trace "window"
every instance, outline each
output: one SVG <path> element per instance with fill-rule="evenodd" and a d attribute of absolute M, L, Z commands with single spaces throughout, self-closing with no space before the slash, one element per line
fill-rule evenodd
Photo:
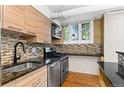
<path fill-rule="evenodd" d="M 75 44 L 88 43 L 93 43 L 93 21 L 86 21 L 80 24 L 69 24 L 68 26 L 64 26 L 63 28 L 64 34 L 64 43 L 67 44 L 73 44 L 71 43 Z"/>
<path fill-rule="evenodd" d="M 78 31 L 78 25 L 69 25 L 70 38 L 71 41 L 76 40 L 80 39 L 79 38 L 78 34 L 79 36 Z"/>
<path fill-rule="evenodd" d="M 81 25 L 81 31 L 82 29 L 81 33 L 82 31 L 82 37 L 81 35 L 83 41 L 84 40 L 89 40 L 90 38 L 90 23 L 84 23 L 82 24 Z"/>
<path fill-rule="evenodd" d="M 64 41 L 69 41 L 69 31 L 68 26 L 64 26 L 63 29 L 64 33 L 63 31 L 64 35 Z"/>

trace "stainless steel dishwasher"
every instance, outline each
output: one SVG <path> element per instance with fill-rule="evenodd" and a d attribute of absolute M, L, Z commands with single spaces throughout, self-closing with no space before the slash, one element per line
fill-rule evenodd
<path fill-rule="evenodd" d="M 48 87 L 59 87 L 60 85 L 60 60 L 58 60 L 48 65 Z"/>

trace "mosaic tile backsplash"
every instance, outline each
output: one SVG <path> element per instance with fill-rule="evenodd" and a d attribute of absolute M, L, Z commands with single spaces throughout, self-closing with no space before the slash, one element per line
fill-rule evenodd
<path fill-rule="evenodd" d="M 99 44 L 94 44 L 96 43 L 92 44 L 68 44 L 60 45 L 56 45 L 56 51 L 62 53 L 72 54 L 79 55 L 93 55 L 94 56 L 101 55 L 101 45 Z"/>
<path fill-rule="evenodd" d="M 27 44 L 25 40 L 18 38 L 20 37 L 16 34 L 17 35 L 13 34 L 10 34 L 9 32 L 9 34 L 5 32 L 2 32 L 1 39 L 1 46 L 2 44 L 1 51 L 1 65 L 6 65 L 12 63 L 13 63 L 14 53 L 14 47 L 16 43 L 20 41 L 21 42 L 23 42 L 25 47 L 26 53 L 23 53 L 22 48 L 19 44 L 17 50 L 17 55 L 19 54 L 21 55 L 21 59 L 19 60 L 18 61 L 18 62 L 22 62 L 22 61 L 31 59 L 35 57 L 39 56 L 43 57 L 43 49 L 40 45 L 36 44 Z"/>
<path fill-rule="evenodd" d="M 28 43 L 25 42 L 27 41 L 20 38 L 19 39 L 19 35 L 15 34 L 11 34 L 6 32 L 2 32 L 2 37 L 1 35 L 2 39 L 1 41 L 2 46 L 1 53 L 1 62 L 2 60 L 1 64 L 4 65 L 11 64 L 13 62 L 14 50 L 14 45 L 19 41 L 24 43 L 26 51 L 26 53 L 23 53 L 21 46 L 18 46 L 17 51 L 19 52 L 16 54 L 21 54 L 21 60 L 18 60 L 18 62 L 22 62 L 23 60 L 27 60 L 37 57 L 41 56 L 42 58 L 43 56 L 43 47 L 55 47 L 57 52 L 62 53 L 74 54 L 75 56 L 75 54 L 84 55 L 101 55 L 101 45 L 99 44 L 64 44 L 60 45 L 44 44 Z"/>

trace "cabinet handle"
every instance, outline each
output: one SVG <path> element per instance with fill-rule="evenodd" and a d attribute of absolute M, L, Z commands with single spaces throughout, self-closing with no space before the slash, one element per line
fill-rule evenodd
<path fill-rule="evenodd" d="M 36 33 L 28 31 L 28 33 L 32 34 L 36 34 Z"/>
<path fill-rule="evenodd" d="M 23 30 L 12 26 L 7 27 L 9 28 L 17 30 L 21 30 L 19 31 Z"/>
<path fill-rule="evenodd" d="M 32 86 L 35 87 L 41 83 L 40 79 L 39 78 L 36 82 L 32 83 Z"/>

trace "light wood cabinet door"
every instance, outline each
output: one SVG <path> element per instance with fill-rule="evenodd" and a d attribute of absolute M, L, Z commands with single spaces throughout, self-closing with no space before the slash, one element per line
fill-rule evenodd
<path fill-rule="evenodd" d="M 16 87 L 40 87 L 43 82 L 46 81 L 47 81 L 47 66 L 45 66 L 41 68 L 26 75 L 17 79 L 16 82 Z"/>
<path fill-rule="evenodd" d="M 6 5 L 2 6 L 2 28 L 14 31 L 21 32 L 25 33 L 24 28 L 24 6 L 21 6 L 17 5 L 19 6 L 13 5 Z"/>
<path fill-rule="evenodd" d="M 47 43 L 51 43 L 51 34 L 45 35 L 47 34 L 41 33 L 44 31 L 42 29 L 38 28 L 39 33 L 38 31 L 37 34 L 37 42 Z"/>
<path fill-rule="evenodd" d="M 48 18 L 44 16 L 40 13 L 38 13 L 37 18 L 37 42 L 50 43 L 51 43 L 51 22 Z"/>
<path fill-rule="evenodd" d="M 27 33 L 32 35 L 36 35 L 37 27 L 37 17 L 36 10 L 31 6 L 25 6 L 25 18 L 24 16 L 25 20 L 24 18 L 24 26 L 25 24 L 24 28 L 26 32 L 27 30 Z"/>

